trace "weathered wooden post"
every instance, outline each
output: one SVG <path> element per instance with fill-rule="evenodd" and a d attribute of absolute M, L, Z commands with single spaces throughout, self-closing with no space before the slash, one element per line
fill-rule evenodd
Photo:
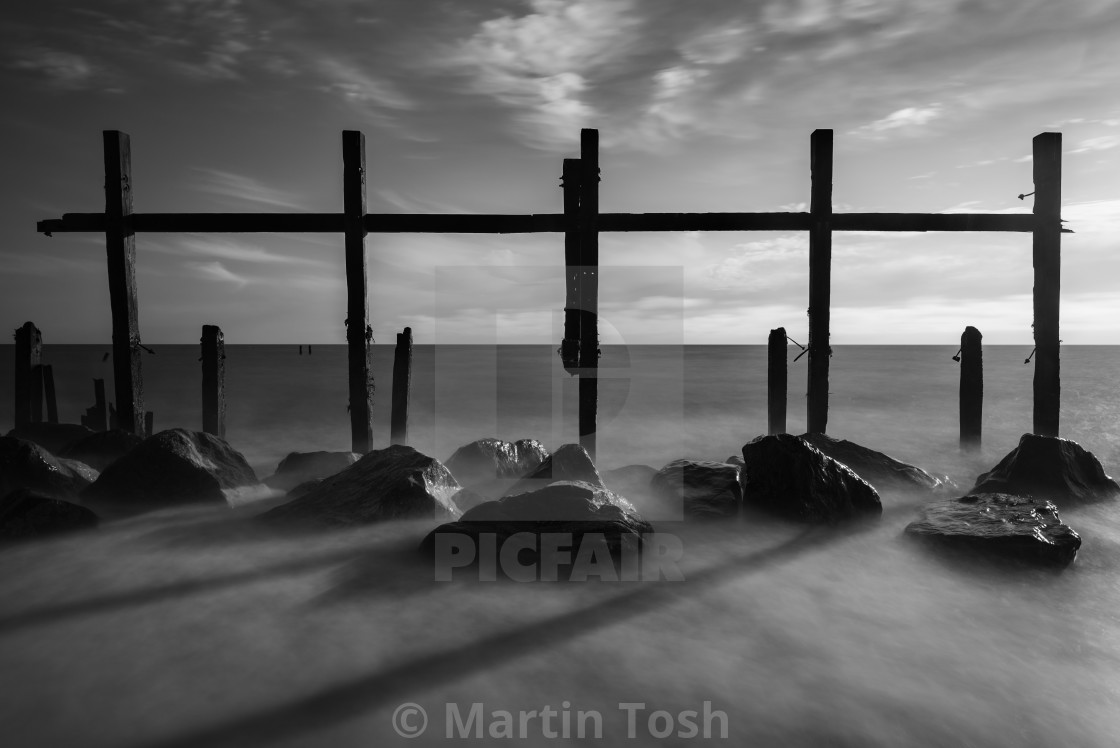
<path fill-rule="evenodd" d="M 226 409 L 224 386 L 225 366 L 224 335 L 219 326 L 211 325 L 203 325 L 201 338 L 203 431 L 224 438 Z"/>
<path fill-rule="evenodd" d="M 41 376 L 42 342 L 41 331 L 30 321 L 15 330 L 14 399 L 13 421 L 16 428 L 41 419 L 41 403 L 39 407 L 39 418 L 35 419 L 35 380 Z"/>
<path fill-rule="evenodd" d="M 133 199 L 131 172 L 130 140 L 126 133 L 110 130 L 103 132 L 106 206 L 105 223 L 108 275 L 112 318 L 113 364 L 118 427 L 135 434 L 142 434 L 144 414 L 140 342 L 138 326 L 135 268 L 135 237 L 131 222 Z"/>
<path fill-rule="evenodd" d="M 86 409 L 86 413 L 80 419 L 81 424 L 94 431 L 99 432 L 107 431 L 108 425 L 108 414 L 106 404 L 104 379 L 94 379 L 95 405 Z"/>
<path fill-rule="evenodd" d="M 579 222 L 580 186 L 580 159 L 564 159 L 562 180 L 564 217 L 565 287 L 564 327 L 560 350 L 561 361 L 568 374 L 578 374 L 579 365 L 581 311 L 580 306 L 582 279 L 582 270 L 580 266 L 580 226 Z"/>
<path fill-rule="evenodd" d="M 391 444 L 408 444 L 408 413 L 411 379 L 412 349 L 412 332 L 410 327 L 405 327 L 402 333 L 398 333 L 394 359 L 391 416 Z"/>
<path fill-rule="evenodd" d="M 1035 358 L 1033 428 L 1035 435 L 1059 436 L 1060 380 L 1059 326 L 1061 251 L 1061 161 L 1062 135 L 1058 133 L 1042 133 L 1033 138 L 1033 172 L 1035 188 L 1034 212 L 1036 223 L 1033 235 L 1034 292 L 1034 337 L 1037 354 Z"/>
<path fill-rule="evenodd" d="M 43 408 L 44 394 L 44 368 L 42 364 L 32 367 L 30 383 L 31 387 L 30 399 L 31 411 L 31 418 L 32 422 L 39 423 L 43 422 L 44 418 Z"/>
<path fill-rule="evenodd" d="M 788 364 L 786 332 L 784 326 L 770 331 L 768 343 L 768 434 L 781 434 L 786 432 L 788 381 L 787 378 Z"/>
<path fill-rule="evenodd" d="M 810 236 L 808 375 L 807 412 L 807 430 L 811 433 L 825 433 L 827 428 L 830 343 L 830 300 L 833 155 L 833 131 L 829 129 L 817 129 L 811 135 L 811 221 Z"/>
<path fill-rule="evenodd" d="M 58 424 L 58 416 L 56 392 L 53 374 L 53 367 L 50 365 L 44 365 L 42 369 L 43 379 L 43 387 L 46 405 L 47 421 L 54 424 Z"/>
<path fill-rule="evenodd" d="M 144 421 L 144 437 L 146 438 L 153 435 L 154 427 L 154 411 L 146 411 Z"/>
<path fill-rule="evenodd" d="M 372 330 L 368 322 L 367 282 L 365 246 L 366 181 L 365 176 L 365 139 L 361 131 L 343 130 L 345 260 L 347 283 L 347 310 L 346 331 L 348 350 L 349 386 L 349 403 L 352 439 L 352 451 L 363 455 L 372 448 L 372 402 L 374 391 L 371 361 Z"/>
<path fill-rule="evenodd" d="M 579 224 L 579 243 L 581 276 L 579 309 L 580 315 L 579 434 L 580 442 L 592 459 L 596 459 L 598 372 L 598 342 L 597 321 L 598 299 L 598 258 L 599 168 L 598 163 L 599 133 L 597 129 L 581 129 Z"/>
<path fill-rule="evenodd" d="M 982 335 L 975 327 L 967 326 L 961 337 L 959 403 L 960 433 L 960 448 L 965 449 L 975 449 L 980 446 L 982 434 L 983 386 Z"/>

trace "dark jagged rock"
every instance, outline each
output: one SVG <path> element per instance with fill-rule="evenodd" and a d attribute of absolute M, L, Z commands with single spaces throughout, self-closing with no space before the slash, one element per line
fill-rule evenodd
<path fill-rule="evenodd" d="M 740 483 L 740 467 L 725 463 L 686 460 L 682 459 L 670 462 L 654 475 L 650 483 L 650 489 L 656 496 L 681 506 L 686 517 L 702 519 L 717 519 L 737 517 L 741 510 L 743 499 Z"/>
<path fill-rule="evenodd" d="M 339 452 L 317 451 L 308 453 L 291 452 L 279 463 L 274 474 L 266 478 L 263 482 L 270 487 L 284 491 L 288 491 L 308 481 L 321 480 L 342 471 L 357 461 L 362 456 L 353 452 Z"/>
<path fill-rule="evenodd" d="M 733 465 L 737 466 L 741 468 L 745 465 L 743 458 L 739 455 L 733 455 L 728 457 L 725 461 L 726 464 Z"/>
<path fill-rule="evenodd" d="M 124 509 L 143 510 L 191 502 L 227 503 L 223 489 L 233 489 L 258 483 L 256 475 L 243 456 L 222 439 L 211 434 L 176 428 L 157 433 L 106 468 L 97 480 L 82 492 L 82 499 L 94 505 L 107 505 Z"/>
<path fill-rule="evenodd" d="M 33 442 L 42 447 L 52 454 L 61 456 L 67 447 L 86 438 L 95 433 L 87 427 L 77 424 L 49 423 L 45 422 L 32 422 L 20 425 L 8 432 L 7 436 L 18 438 Z"/>
<path fill-rule="evenodd" d="M 743 482 L 744 504 L 757 506 L 787 517 L 803 521 L 832 523 L 850 518 L 880 516 L 882 511 L 880 499 L 875 489 L 844 464 L 833 459 L 799 437 L 787 434 L 759 436 L 742 447 L 745 465 Z"/>
<path fill-rule="evenodd" d="M 596 467 L 585 449 L 580 444 L 565 444 L 560 447 L 537 467 L 518 481 L 506 492 L 507 497 L 540 489 L 556 481 L 582 481 L 601 488 L 605 487 Z"/>
<path fill-rule="evenodd" d="M 96 474 L 86 466 L 60 460 L 38 444 L 14 437 L 0 437 L 0 496 L 23 487 L 42 496 L 62 499 L 74 497 L 91 483 L 90 477 L 97 478 Z"/>
<path fill-rule="evenodd" d="M 444 524 L 432 531 L 421 543 L 420 549 L 429 555 L 435 552 L 437 534 L 451 533 L 471 537 L 478 548 L 482 534 L 494 534 L 499 550 L 506 539 L 518 533 L 530 533 L 538 538 L 545 533 L 572 534 L 572 549 L 578 549 L 585 535 L 602 535 L 610 552 L 616 559 L 625 547 L 636 550 L 641 547 L 642 536 L 653 531 L 652 526 L 642 518 L 628 500 L 601 486 L 581 481 L 557 481 L 543 488 L 482 503 L 465 512 L 458 521 Z"/>
<path fill-rule="evenodd" d="M 444 463 L 460 484 L 483 494 L 491 493 L 496 485 L 506 488 L 500 481 L 522 478 L 548 460 L 549 453 L 539 441 L 532 439 L 523 439 L 512 443 L 492 438 L 475 441 L 460 448 Z"/>
<path fill-rule="evenodd" d="M 461 487 L 442 463 L 406 445 L 394 445 L 385 449 L 372 451 L 344 470 L 317 483 L 301 496 L 261 515 L 263 519 L 332 526 L 350 526 L 390 520 L 431 517 L 459 517 L 461 512 L 453 500 Z"/>
<path fill-rule="evenodd" d="M 1061 505 L 1079 504 L 1115 498 L 1120 494 L 1120 485 L 1105 473 L 1099 459 L 1075 442 L 1061 438 L 1024 434 L 1016 448 L 1009 453 L 990 471 L 980 475 L 970 493 L 1006 493 L 1044 498 Z"/>
<path fill-rule="evenodd" d="M 9 493 L 0 500 L 0 541 L 22 540 L 95 527 L 98 523 L 98 516 L 88 508 L 66 501 L 40 495 L 23 487 Z"/>
<path fill-rule="evenodd" d="M 1081 544 L 1080 535 L 1061 522 L 1056 506 L 1049 501 L 1000 493 L 985 493 L 934 502 L 922 508 L 920 519 L 908 525 L 905 530 L 909 534 L 957 549 L 964 548 L 1007 556 L 1035 563 L 1064 566 L 1073 561 Z"/>
<path fill-rule="evenodd" d="M 108 466 L 128 453 L 144 441 L 141 437 L 121 429 L 114 429 L 104 432 L 92 432 L 84 438 L 67 446 L 59 455 L 63 457 L 80 461 L 99 471 L 104 471 Z"/>
<path fill-rule="evenodd" d="M 945 485 L 944 481 L 915 466 L 897 460 L 885 454 L 847 440 L 837 439 L 824 434 L 814 434 L 806 433 L 800 437 L 828 456 L 846 465 L 878 490 L 889 490 L 893 489 L 934 491 L 940 489 Z"/>

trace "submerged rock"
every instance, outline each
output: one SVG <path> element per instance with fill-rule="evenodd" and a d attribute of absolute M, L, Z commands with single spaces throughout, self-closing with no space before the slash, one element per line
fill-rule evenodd
<path fill-rule="evenodd" d="M 261 515 L 263 519 L 333 526 L 350 526 L 397 519 L 444 517 L 457 518 L 462 513 L 453 500 L 461 487 L 445 466 L 437 460 L 405 445 L 394 445 L 384 449 L 372 451 L 342 471 L 311 486 L 300 496 Z"/>
<path fill-rule="evenodd" d="M 512 443 L 493 438 L 487 438 L 472 442 L 457 449 L 445 464 L 461 485 L 483 493 L 491 492 L 503 480 L 519 479 L 536 469 L 549 458 L 549 453 L 539 441 L 532 439 L 523 439 Z"/>
<path fill-rule="evenodd" d="M 646 496 L 651 494 L 650 482 L 658 471 L 651 466 L 643 464 L 633 464 L 603 472 L 601 478 L 604 486 L 613 492 L 632 500 L 637 496 Z"/>
<path fill-rule="evenodd" d="M 905 490 L 924 490 L 933 491 L 943 488 L 946 482 L 915 466 L 902 462 L 882 453 L 847 440 L 833 438 L 827 435 L 806 433 L 799 437 L 826 455 L 846 465 L 862 478 L 878 490 L 900 489 Z"/>
<path fill-rule="evenodd" d="M 0 437 L 0 496 L 25 487 L 37 495 L 63 499 L 75 496 L 97 478 L 97 473 L 84 464 L 59 459 L 38 444 L 14 437 Z"/>
<path fill-rule="evenodd" d="M 111 505 L 117 508 L 145 510 L 184 503 L 203 502 L 226 503 L 225 489 L 233 489 L 258 483 L 256 475 L 243 456 L 222 439 L 208 433 L 176 428 L 157 433 L 108 466 L 96 481 L 82 492 L 82 499 L 93 504 Z"/>
<path fill-rule="evenodd" d="M 284 491 L 288 491 L 304 483 L 323 479 L 342 471 L 357 461 L 362 456 L 353 452 L 339 452 L 318 451 L 306 453 L 292 452 L 279 462 L 274 474 L 266 478 L 263 482 L 270 487 Z"/>
<path fill-rule="evenodd" d="M 62 455 L 67 447 L 96 433 L 87 427 L 79 424 L 36 422 L 30 422 L 16 427 L 9 431 L 7 436 L 18 438 L 33 442 L 55 455 Z"/>
<path fill-rule="evenodd" d="M 803 521 L 832 523 L 850 518 L 880 516 L 882 508 L 879 496 L 873 487 L 845 465 L 828 456 L 801 438 L 788 434 L 759 436 L 742 447 L 745 466 L 742 483 L 744 504 L 757 506 L 786 517 Z"/>
<path fill-rule="evenodd" d="M 66 501 L 41 495 L 24 488 L 9 493 L 0 500 L 0 541 L 22 540 L 94 527 L 98 524 L 98 516 L 88 508 Z"/>
<path fill-rule="evenodd" d="M 970 493 L 1005 493 L 1035 496 L 1049 499 L 1060 505 L 1084 503 L 1114 498 L 1120 495 L 1120 485 L 1105 473 L 1102 464 L 1093 454 L 1071 440 L 1030 434 L 1024 434 L 1016 448 L 1009 453 L 990 471 L 980 475 Z"/>
<path fill-rule="evenodd" d="M 1057 508 L 1051 501 L 999 493 L 983 493 L 931 503 L 922 508 L 920 519 L 908 525 L 904 530 L 908 534 L 956 548 L 965 548 L 998 554 L 1032 562 L 1063 566 L 1073 561 L 1081 544 L 1080 536 L 1060 520 Z"/>
<path fill-rule="evenodd" d="M 650 489 L 658 497 L 681 506 L 686 517 L 702 519 L 715 519 L 737 517 L 742 507 L 743 497 L 740 481 L 741 468 L 733 464 L 680 459 L 669 463 L 654 475 L 650 483 Z"/>
<path fill-rule="evenodd" d="M 602 488 L 604 484 L 596 467 L 585 449 L 580 444 L 565 444 L 560 447 L 537 467 L 514 484 L 505 494 L 510 496 L 545 487 L 554 481 L 581 481 Z"/>
<path fill-rule="evenodd" d="M 102 472 L 110 465 L 144 442 L 141 437 L 121 429 L 113 429 L 105 432 L 92 432 L 87 436 L 69 445 L 60 453 L 62 457 L 78 460 Z"/>

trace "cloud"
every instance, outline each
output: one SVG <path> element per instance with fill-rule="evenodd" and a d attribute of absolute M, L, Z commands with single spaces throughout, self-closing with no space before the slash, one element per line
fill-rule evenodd
<path fill-rule="evenodd" d="M 203 279 L 229 283 L 240 289 L 249 284 L 249 279 L 236 274 L 227 269 L 219 260 L 210 262 L 189 262 L 185 265 L 197 276 Z"/>
<path fill-rule="evenodd" d="M 40 46 L 26 49 L 16 53 L 14 61 L 9 66 L 14 69 L 36 72 L 46 78 L 49 84 L 57 88 L 68 90 L 86 88 L 95 82 L 99 76 L 100 68 L 84 56 L 70 52 Z"/>
<path fill-rule="evenodd" d="M 1076 148 L 1066 151 L 1070 154 L 1076 154 L 1093 152 L 1112 149 L 1120 146 L 1120 135 L 1106 135 L 1096 137 L 1088 138 L 1081 141 Z"/>
<path fill-rule="evenodd" d="M 196 191 L 222 198 L 223 202 L 232 200 L 245 204 L 249 204 L 294 210 L 303 210 L 299 196 L 289 191 L 270 187 L 251 177 L 222 170 L 197 167 L 193 169 L 198 176 L 198 182 L 193 186 Z"/>
<path fill-rule="evenodd" d="M 320 89 L 339 96 L 346 102 L 363 109 L 377 109 L 408 110 L 416 107 L 416 103 L 400 91 L 388 80 L 369 73 L 355 65 L 333 57 L 323 57 L 313 61 L 318 72 L 326 82 Z"/>
<path fill-rule="evenodd" d="M 213 237 L 189 236 L 181 239 L 177 242 L 181 254 L 194 255 L 205 255 L 231 261 L 270 265 L 322 266 L 322 262 L 312 258 L 278 254 L 259 247 L 251 246 L 241 241 Z"/>
<path fill-rule="evenodd" d="M 850 130 L 848 134 L 875 140 L 883 139 L 895 134 L 913 135 L 922 131 L 925 125 L 941 116 L 943 109 L 941 104 L 935 103 L 925 106 L 913 106 L 897 110 L 880 119 Z"/>

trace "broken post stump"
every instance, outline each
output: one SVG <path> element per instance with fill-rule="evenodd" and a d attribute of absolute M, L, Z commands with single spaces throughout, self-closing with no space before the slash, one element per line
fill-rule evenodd
<path fill-rule="evenodd" d="M 788 369 L 787 340 L 785 327 L 770 330 L 768 341 L 768 434 L 786 433 L 788 382 L 787 375 Z"/>
<path fill-rule="evenodd" d="M 1034 337 L 1036 350 L 1033 389 L 1033 430 L 1036 435 L 1058 437 L 1059 433 L 1060 386 L 1059 322 L 1061 251 L 1061 159 L 1062 137 L 1061 133 L 1042 133 L 1033 138 L 1033 172 L 1035 188 L 1034 214 L 1036 221 L 1033 238 L 1034 289 L 1033 293 Z"/>
<path fill-rule="evenodd" d="M 980 447 L 982 434 L 983 382 L 982 335 L 975 327 L 967 326 L 961 337 L 959 406 L 960 422 L 960 445 L 962 449 L 975 449 Z"/>
<path fill-rule="evenodd" d="M 42 338 L 41 331 L 30 321 L 15 330 L 14 402 L 13 418 L 16 428 L 34 421 L 35 405 L 33 401 L 37 390 L 34 384 L 35 380 L 41 376 Z M 38 420 L 42 420 L 40 403 Z M 39 391 L 41 404 L 41 387 Z"/>
<path fill-rule="evenodd" d="M 347 308 L 346 329 L 348 360 L 349 403 L 353 453 L 364 454 L 372 449 L 372 402 L 374 389 L 371 362 L 372 329 L 368 322 L 367 282 L 365 244 L 366 233 L 365 218 L 366 207 L 365 142 L 363 132 L 347 130 L 343 132 L 343 177 L 345 252 L 345 262 L 347 286 Z"/>
<path fill-rule="evenodd" d="M 55 384 L 53 373 L 53 367 L 50 365 L 44 365 L 42 369 L 43 377 L 43 389 L 45 398 L 47 423 L 58 424 L 58 414 Z"/>
<path fill-rule="evenodd" d="M 225 369 L 224 335 L 219 326 L 205 324 L 202 329 L 201 346 L 202 376 L 202 431 L 225 439 L 225 426 L 226 406 L 224 386 Z"/>
<path fill-rule="evenodd" d="M 108 429 L 108 414 L 106 404 L 104 379 L 93 379 L 94 387 L 95 404 L 87 409 L 85 414 L 80 418 L 80 424 L 96 432 L 102 432 Z"/>
<path fill-rule="evenodd" d="M 811 200 L 810 207 L 811 225 L 809 239 L 809 309 L 807 428 L 808 433 L 826 433 L 828 413 L 828 391 L 830 347 L 830 301 L 833 159 L 833 131 L 829 129 L 817 129 L 811 135 Z"/>
<path fill-rule="evenodd" d="M 394 359 L 391 413 L 391 430 L 390 443 L 406 445 L 408 441 L 408 411 L 410 394 L 412 355 L 412 332 L 410 327 L 406 327 L 402 333 L 398 333 Z"/>

